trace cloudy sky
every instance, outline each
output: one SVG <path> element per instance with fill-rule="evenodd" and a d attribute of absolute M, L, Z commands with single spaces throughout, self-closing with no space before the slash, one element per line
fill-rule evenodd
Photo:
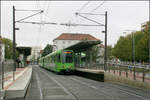
<path fill-rule="evenodd" d="M 108 10 L 108 44 L 111 45 L 117 44 L 116 43 L 120 36 L 123 36 L 129 34 L 130 32 L 126 33 L 128 34 L 124 34 L 122 33 L 126 30 L 140 30 L 141 28 L 141 23 L 145 22 L 149 20 L 149 5 L 148 1 L 104 1 L 106 2 L 100 1 L 19 1 L 2 1 L 1 4 L 1 33 L 2 37 L 6 37 L 7 38 L 12 39 L 13 34 L 12 33 L 12 6 L 14 5 L 16 9 L 22 9 L 33 10 L 37 9 L 40 10 L 44 10 L 44 13 L 25 20 L 23 21 L 34 21 L 38 22 L 42 21 L 49 22 L 58 23 L 58 25 L 45 24 L 39 25 L 23 23 L 16 23 L 16 27 L 18 27 L 21 29 L 16 32 L 16 41 L 19 47 L 20 46 L 40 46 L 44 48 L 46 44 L 52 44 L 54 39 L 58 36 L 63 33 L 83 33 L 90 34 L 103 41 L 104 41 L 104 33 L 100 32 L 104 30 L 104 27 L 100 26 L 88 26 L 68 27 L 60 25 L 62 23 L 68 23 L 68 22 L 80 24 L 85 24 L 89 25 L 90 24 L 95 25 L 95 23 L 89 21 L 79 16 L 75 16 L 75 12 L 83 13 L 87 13 L 104 14 L 106 10 L 107 12 Z M 16 11 L 16 20 L 18 20 L 25 17 L 35 13 L 36 12 L 22 11 Z M 105 20 L 104 16 L 94 15 L 83 15 L 85 16 L 96 21 L 104 24 L 104 20 Z M 92 10 L 96 8 L 98 7 L 98 9 L 94 10 Z M 97 6 L 101 5 L 100 7 Z"/>

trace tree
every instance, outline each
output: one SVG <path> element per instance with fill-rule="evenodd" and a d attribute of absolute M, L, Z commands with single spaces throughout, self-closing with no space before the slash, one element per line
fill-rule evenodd
<path fill-rule="evenodd" d="M 53 51 L 53 46 L 49 44 L 47 44 L 43 51 L 42 56 L 42 57 L 45 56 Z"/>
<path fill-rule="evenodd" d="M 13 44 L 12 46 L 13 43 L 11 42 L 13 41 L 7 38 L 0 38 L 3 43 L 4 43 L 5 47 L 5 58 L 8 59 L 12 59 L 13 54 L 12 49 L 13 51 Z M 18 58 L 19 54 L 19 53 L 20 52 L 16 51 L 16 55 Z"/>
<path fill-rule="evenodd" d="M 149 33 L 150 35 L 148 28 L 148 24 L 147 22 L 143 31 L 137 31 L 124 37 L 122 35 L 119 39 L 115 45 L 112 51 L 113 56 L 114 56 L 124 61 L 132 61 L 132 38 L 133 40 L 132 35 L 133 33 L 134 37 L 134 41 L 135 57 L 135 61 L 145 61 L 147 62 L 149 58 L 148 59 L 149 49 Z"/>
<path fill-rule="evenodd" d="M 144 30 L 146 31 L 143 31 L 141 39 L 139 40 L 136 46 L 137 50 L 136 49 L 137 55 L 137 57 L 139 61 L 144 61 L 148 62 L 149 56 L 148 58 L 149 52 L 149 36 L 150 32 L 149 34 L 148 30 Z"/>
<path fill-rule="evenodd" d="M 128 61 L 132 59 L 131 57 L 132 53 L 132 48 L 131 50 L 132 46 L 132 43 L 131 45 L 132 41 L 130 40 L 132 40 L 130 35 L 129 35 L 126 37 L 121 36 L 119 40 L 118 40 L 116 45 L 114 47 L 112 51 L 113 56 L 114 56 L 122 60 L 127 60 Z"/>
<path fill-rule="evenodd" d="M 107 47 L 107 55 L 108 59 L 111 59 L 112 57 L 112 47 L 113 46 L 109 45 Z"/>

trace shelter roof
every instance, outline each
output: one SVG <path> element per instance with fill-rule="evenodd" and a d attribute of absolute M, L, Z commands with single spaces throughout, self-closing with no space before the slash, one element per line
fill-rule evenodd
<path fill-rule="evenodd" d="M 68 50 L 66 49 L 70 50 L 73 50 L 75 52 L 80 52 L 85 51 L 91 47 L 93 46 L 101 43 L 101 41 L 82 41 L 78 43 L 68 47 L 63 50 Z"/>

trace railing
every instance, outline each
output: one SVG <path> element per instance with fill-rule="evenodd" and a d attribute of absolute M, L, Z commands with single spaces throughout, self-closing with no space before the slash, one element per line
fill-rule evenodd
<path fill-rule="evenodd" d="M 115 75 L 121 76 L 135 80 L 144 82 L 147 81 L 145 82 L 150 82 L 150 69 L 146 66 L 148 65 L 142 65 L 138 67 L 137 65 L 128 65 L 118 64 L 114 64 L 108 63 L 108 68 L 107 72 L 109 72 Z"/>
<path fill-rule="evenodd" d="M 0 84 L 2 86 L 0 86 L 2 90 L 4 86 L 4 75 L 9 72 L 12 72 L 13 70 L 13 61 L 11 60 L 6 60 L 8 61 L 2 62 L 0 64 L 0 81 L 1 79 Z"/>
<path fill-rule="evenodd" d="M 4 70 L 3 68 L 4 74 L 8 72 L 12 72 L 13 70 L 13 61 L 12 60 L 8 60 L 4 62 L 3 61 L 3 66 Z M 0 72 L 2 72 L 2 69 L 0 67 Z"/>
<path fill-rule="evenodd" d="M 121 64 L 115 63 L 107 63 L 107 71 L 105 72 L 108 72 L 114 75 L 118 75 L 117 76 L 129 78 L 133 80 L 144 82 L 150 82 L 150 69 L 148 65 L 141 65 L 135 64 L 134 66 L 130 63 L 126 64 L 128 63 L 119 63 Z M 104 70 L 104 64 L 96 63 L 90 63 L 92 64 L 88 63 L 88 64 L 83 63 L 81 64 L 77 64 L 76 67 L 88 69 L 100 70 Z"/>

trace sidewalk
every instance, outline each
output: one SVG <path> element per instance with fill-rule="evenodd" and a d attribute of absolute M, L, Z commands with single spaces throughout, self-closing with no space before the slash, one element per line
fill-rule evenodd
<path fill-rule="evenodd" d="M 1 100 L 3 96 L 4 97 L 7 99 L 8 98 L 23 98 L 26 92 L 28 85 L 29 85 L 32 73 L 32 68 L 33 67 L 29 66 L 25 68 L 17 68 L 15 74 L 15 80 L 13 80 L 13 72 L 10 72 L 4 75 L 4 89 L 5 90 L 1 91 L 1 96 L 0 94 Z"/>

